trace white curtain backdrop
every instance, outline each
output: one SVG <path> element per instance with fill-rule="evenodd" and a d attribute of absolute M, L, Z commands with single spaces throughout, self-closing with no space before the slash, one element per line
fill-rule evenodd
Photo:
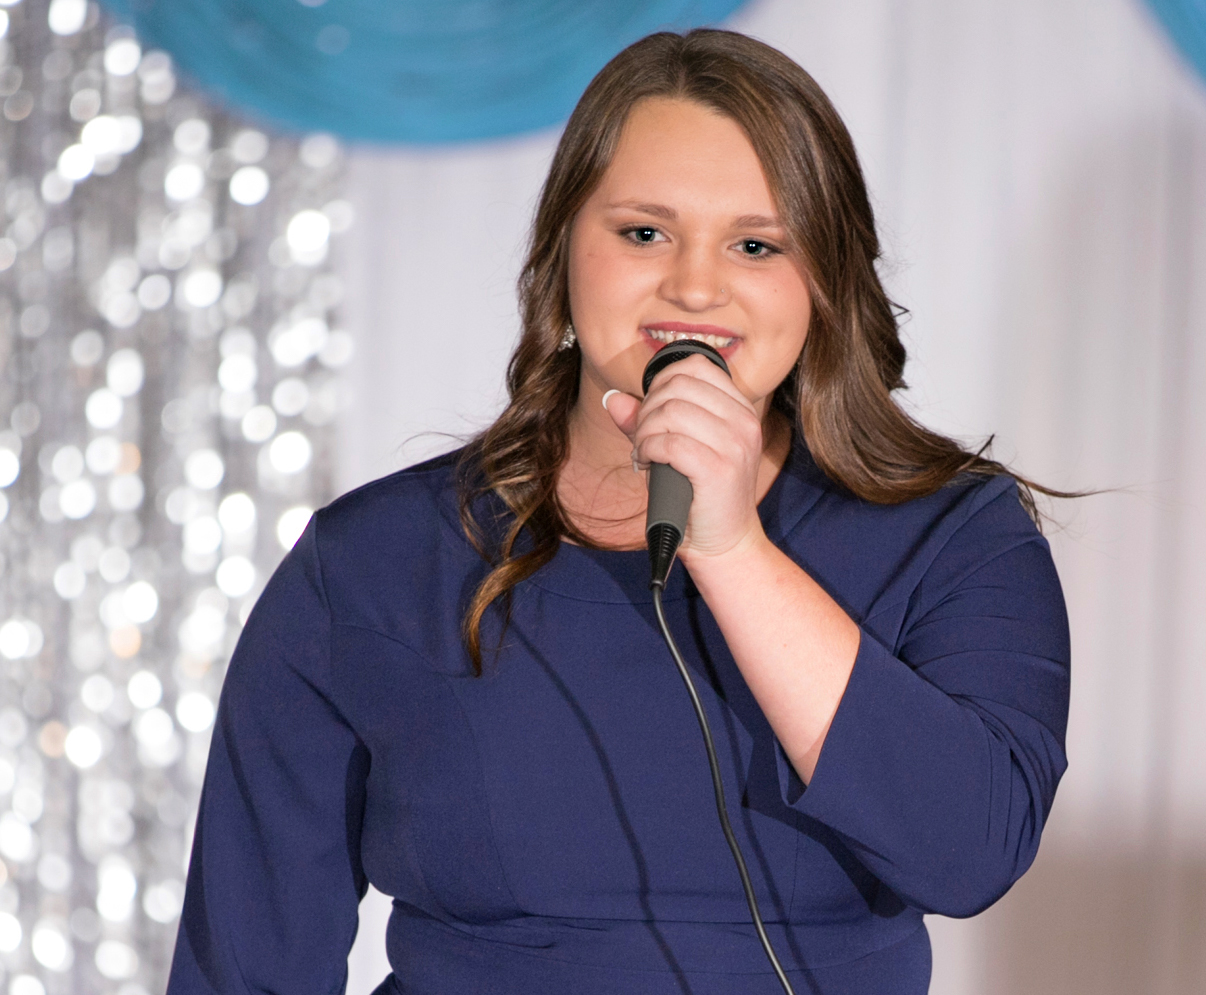
<path fill-rule="evenodd" d="M 883 271 L 895 299 L 909 308 L 909 403 L 928 423 L 970 441 L 996 433 L 995 454 L 1056 488 L 1112 488 L 1108 494 L 1055 505 L 1050 533 L 1071 611 L 1074 653 L 1070 762 L 1035 868 L 999 905 L 973 921 L 933 920 L 936 995 L 1187 994 L 1206 990 L 1206 541 L 1206 221 L 1206 87 L 1182 62 L 1139 0 L 760 0 L 731 23 L 781 48 L 812 72 L 834 100 L 855 136 L 877 207 L 887 255 Z M 353 156 L 352 191 L 359 219 L 345 261 L 349 325 L 359 343 L 343 430 L 341 482 L 347 488 L 456 445 L 445 433 L 464 435 L 487 422 L 500 405 L 503 368 L 517 332 L 513 287 L 530 214 L 556 135 L 544 134 L 509 142 L 433 151 L 363 151 Z M 381 942 L 388 903 L 371 895 L 350 964 L 349 993 L 366 994 L 388 971 Z"/>

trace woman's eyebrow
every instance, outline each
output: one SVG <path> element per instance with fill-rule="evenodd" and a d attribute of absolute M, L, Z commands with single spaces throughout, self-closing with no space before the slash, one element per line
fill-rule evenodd
<path fill-rule="evenodd" d="M 678 212 L 671 207 L 660 204 L 629 200 L 607 204 L 607 210 L 632 210 L 670 221 L 678 220 Z M 782 222 L 776 217 L 758 214 L 739 215 L 733 222 L 733 228 L 778 229 L 783 227 Z"/>
<path fill-rule="evenodd" d="M 606 205 L 608 209 L 628 209 L 648 214 L 668 220 L 677 220 L 679 214 L 673 208 L 658 204 L 633 201 L 623 201 Z"/>
<path fill-rule="evenodd" d="M 735 219 L 734 227 L 741 228 L 783 228 L 782 222 L 778 218 L 764 215 L 750 214 L 752 215 L 743 215 Z"/>

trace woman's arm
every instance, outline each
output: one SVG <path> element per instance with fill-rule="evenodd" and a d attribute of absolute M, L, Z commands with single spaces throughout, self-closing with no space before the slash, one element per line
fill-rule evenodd
<path fill-rule="evenodd" d="M 856 624 L 805 571 L 767 541 L 757 514 L 756 458 L 761 452 L 760 424 L 753 408 L 710 363 L 685 360 L 659 375 L 638 414 L 626 397 L 612 417 L 631 432 L 641 462 L 669 462 L 690 478 L 696 492 L 681 557 L 715 617 L 737 663 L 806 789 L 784 790 L 789 804 L 836 831 L 871 871 L 912 906 L 949 915 L 974 915 L 999 897 L 1031 863 L 1065 763 L 1063 741 L 1068 705 L 1068 635 L 1062 595 L 1046 543 L 1025 514 L 1008 477 L 969 487 L 948 513 L 965 517 L 918 581 L 901 628 L 877 640 L 872 618 Z"/>
<path fill-rule="evenodd" d="M 967 490 L 954 515 L 979 505 L 944 544 L 914 590 L 892 646 L 876 639 L 874 615 L 861 631 L 787 555 L 751 554 L 745 573 L 740 559 L 693 566 L 692 576 L 716 618 L 736 661 L 803 783 L 784 793 L 792 806 L 837 831 L 863 863 L 912 906 L 948 915 L 973 915 L 998 899 L 1031 864 L 1065 764 L 1063 741 L 1068 705 L 1068 631 L 1060 588 L 1046 544 L 1026 516 L 1007 477 Z M 824 723 L 819 736 L 799 755 L 799 743 Z M 847 643 L 843 619 L 854 631 L 853 649 Z"/>
<path fill-rule="evenodd" d="M 1012 479 L 1000 477 L 957 490 L 950 516 L 961 522 L 942 542 L 903 604 L 898 598 L 863 620 L 858 655 L 807 789 L 790 784 L 790 769 L 783 762 L 780 775 L 789 805 L 835 830 L 861 862 L 913 907 L 952 916 L 974 915 L 996 901 L 1031 864 L 1066 763 L 1064 745 L 1069 699 L 1069 634 L 1064 602 L 1048 547 L 1021 506 Z"/>
<path fill-rule="evenodd" d="M 687 559 L 691 577 L 709 607 L 744 678 L 796 771 L 805 782 L 810 782 L 832 719 L 848 682 L 859 647 L 860 630 L 850 617 L 811 577 L 768 539 L 760 528 L 737 546 L 717 555 L 691 555 Z"/>
<path fill-rule="evenodd" d="M 237 646 L 224 683 L 200 805 L 179 932 L 167 995 L 197 995 L 274 992 L 326 994 L 343 989 L 348 955 L 356 930 L 359 901 L 367 887 L 358 852 L 368 755 L 333 703 L 329 647 L 330 622 L 317 552 L 315 519 L 261 594 Z"/>

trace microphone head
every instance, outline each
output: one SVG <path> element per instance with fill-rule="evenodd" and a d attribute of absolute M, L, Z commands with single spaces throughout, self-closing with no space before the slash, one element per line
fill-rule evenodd
<path fill-rule="evenodd" d="M 657 374 L 668 365 L 696 354 L 704 355 L 727 375 L 731 375 L 725 360 L 715 348 L 705 343 L 688 339 L 681 339 L 664 346 L 648 362 L 643 373 L 642 384 L 643 394 L 647 392 L 652 381 Z"/>

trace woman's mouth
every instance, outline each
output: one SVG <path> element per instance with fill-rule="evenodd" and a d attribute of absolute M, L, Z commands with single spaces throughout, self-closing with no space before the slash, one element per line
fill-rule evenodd
<path fill-rule="evenodd" d="M 723 353 L 727 350 L 732 351 L 740 341 L 740 337 L 732 334 L 725 329 L 714 326 L 693 325 L 675 322 L 667 322 L 642 327 L 641 331 L 654 343 L 657 349 L 676 341 L 687 340 L 697 341 L 708 345 Z"/>

